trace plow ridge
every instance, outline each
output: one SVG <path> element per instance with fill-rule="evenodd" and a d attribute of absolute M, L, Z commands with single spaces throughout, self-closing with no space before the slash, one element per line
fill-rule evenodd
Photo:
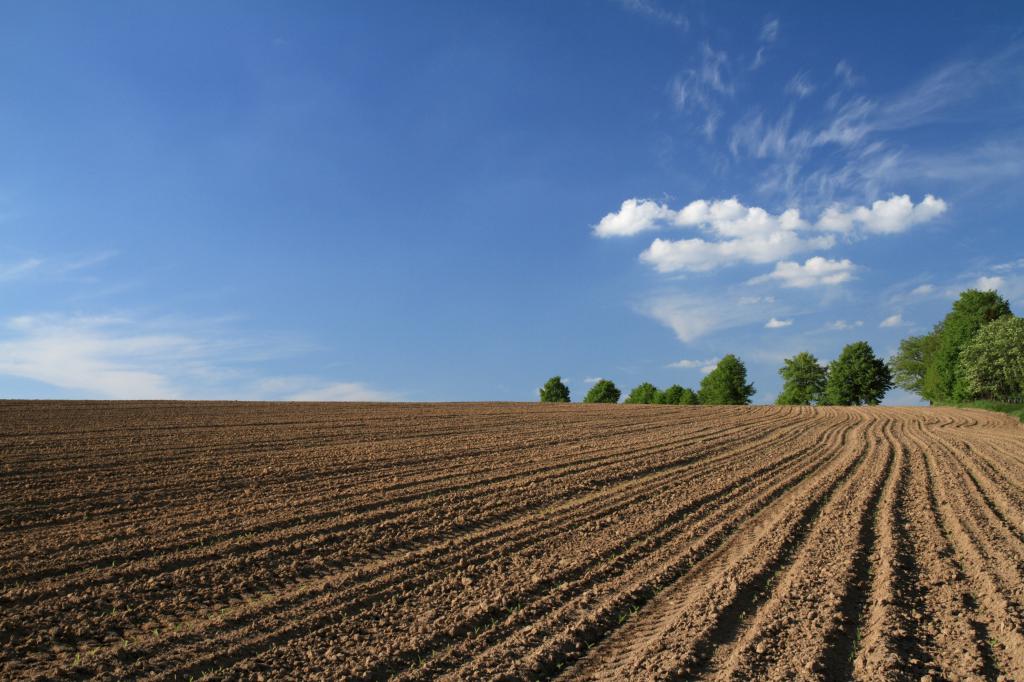
<path fill-rule="evenodd" d="M 568 680 L 1021 679 L 1024 674 L 1024 428 L 1004 415 L 949 408 L 712 407 L 486 404 L 7 403 L 0 406 L 0 673 L 4 679 L 102 678 L 209 679 L 564 679 Z"/>

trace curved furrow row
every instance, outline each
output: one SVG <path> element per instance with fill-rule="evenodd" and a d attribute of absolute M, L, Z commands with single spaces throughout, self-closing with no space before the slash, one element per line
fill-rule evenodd
<path fill-rule="evenodd" d="M 966 528 L 961 516 L 965 512 L 957 502 L 963 501 L 938 465 L 932 450 L 942 449 L 941 440 L 924 432 L 918 435 L 922 446 L 922 462 L 927 484 L 934 521 L 941 533 L 950 552 L 954 571 L 939 579 L 950 583 L 954 596 L 959 598 L 960 607 L 953 606 L 953 617 L 966 610 L 968 617 L 962 620 L 961 628 L 970 627 L 969 639 L 962 632 L 955 638 L 958 654 L 946 655 L 947 661 L 972 675 L 1004 669 L 1016 677 L 1024 676 L 1024 638 L 1021 634 L 1019 615 L 1000 590 L 999 580 L 984 565 L 984 550 Z"/>
<path fill-rule="evenodd" d="M 26 403 L 8 400 L 0 411 L 0 679 L 190 679 L 591 679 L 1024 679 L 1024 427 L 1003 414 L 952 408 L 800 407 L 466 404 Z"/>
<path fill-rule="evenodd" d="M 702 505 L 692 520 L 686 517 L 656 533 L 639 533 L 647 545 L 661 545 L 655 553 L 634 560 L 626 553 L 619 555 L 619 561 L 610 561 L 582 581 L 568 582 L 563 575 L 557 575 L 550 581 L 560 584 L 560 593 L 529 613 L 513 613 L 496 627 L 483 633 L 476 643 L 450 644 L 405 677 L 434 677 L 443 672 L 462 679 L 489 675 L 505 660 L 519 661 L 516 667 L 534 674 L 550 673 L 577 657 L 585 647 L 592 647 L 623 621 L 623 614 L 635 613 L 652 597 L 672 584 L 730 537 L 756 514 L 821 467 L 832 457 L 827 443 L 842 427 L 838 425 L 823 431 L 816 441 L 805 446 L 794 443 L 785 465 L 775 464 L 761 470 L 758 478 L 744 485 L 741 493 L 732 499 L 725 497 L 741 487 L 741 481 L 734 482 L 729 493 Z M 546 638 L 545 633 L 561 633 L 558 639 Z M 683 531 L 679 527 L 684 521 L 689 522 Z"/>
<path fill-rule="evenodd" d="M 564 464 L 551 463 L 550 459 L 532 470 L 505 458 L 497 467 L 489 467 L 486 462 L 472 461 L 456 465 L 449 475 L 428 476 L 426 481 L 415 481 L 416 471 L 402 477 L 414 481 L 414 487 L 403 489 L 400 483 L 385 484 L 378 494 L 388 496 L 387 502 L 406 501 L 438 496 L 446 490 L 437 483 L 444 483 L 450 491 L 463 474 L 474 485 L 498 484 L 508 481 L 528 485 L 534 482 L 529 476 L 556 473 L 582 473 L 588 464 L 597 471 L 610 462 L 623 461 L 623 454 L 629 452 L 636 456 L 674 447 L 691 446 L 705 438 L 711 439 L 707 446 L 730 441 L 737 442 L 745 430 L 744 438 L 757 438 L 758 432 L 756 425 L 746 424 L 709 433 L 699 429 L 678 442 L 657 445 L 645 453 L 644 449 L 637 450 L 631 437 L 624 440 L 603 439 L 599 447 L 574 453 L 575 457 Z M 263 533 L 291 525 L 291 519 L 299 516 L 312 520 L 333 518 L 344 511 L 361 511 L 347 500 L 351 494 L 326 491 L 315 495 L 306 494 L 303 490 L 285 489 L 279 495 L 282 500 L 281 509 L 287 516 L 274 527 L 263 523 L 257 526 L 228 527 L 217 536 L 209 536 L 209 524 L 222 516 L 230 520 L 237 503 L 225 506 L 223 514 L 218 515 L 216 509 L 204 505 L 201 520 L 194 521 L 195 535 L 175 540 L 175 546 L 164 546 L 145 543 L 144 552 L 160 554 L 190 549 L 195 537 L 202 537 L 204 546 L 253 533 Z M 359 491 L 360 499 L 369 500 L 370 505 L 377 507 L 379 498 L 373 498 L 375 486 L 361 485 L 359 480 L 344 481 L 346 489 Z M 165 509 L 155 513 L 165 533 L 173 522 L 173 516 Z M 309 486 L 314 490 L 321 490 L 335 481 L 330 477 L 324 477 Z M 8 580 L 30 580 L 41 576 L 28 575 L 22 576 L 8 568 Z M 59 564 L 64 573 L 76 569 L 65 560 Z M 133 519 L 132 523 L 137 529 L 145 524 L 145 519 Z M 60 547 L 44 547 L 45 552 L 60 552 Z M 182 512 L 196 519 L 196 509 Z M 489 472 L 489 478 L 480 478 L 480 470 Z M 278 511 L 257 506 L 262 513 Z M 302 500 L 302 504 L 296 508 L 295 498 Z M 22 538 L 31 539 L 32 534 L 24 534 Z M 382 474 L 376 478 L 386 480 L 386 475 Z M 95 568 L 90 563 L 81 568 Z M 394 495 L 401 490 L 405 496 Z M 269 495 L 260 494 L 261 501 Z M 104 557 L 115 552 L 99 554 Z M 125 559 L 123 551 L 116 551 Z M 311 512 L 303 513 L 307 507 Z"/>
<path fill-rule="evenodd" d="M 130 564 L 108 571 L 105 578 L 94 578 L 92 583 L 68 583 L 66 577 L 61 584 L 65 587 L 70 584 L 80 591 L 113 580 L 135 580 L 143 593 L 150 588 L 141 583 L 171 571 L 178 573 L 170 578 L 173 583 L 164 587 L 173 588 L 175 584 L 188 584 L 191 579 L 183 570 L 187 568 L 201 569 L 205 563 L 220 561 L 226 553 L 243 556 L 265 570 L 283 562 L 294 560 L 294 543 L 305 538 L 315 538 L 315 545 L 306 549 L 322 554 L 336 542 L 351 543 L 353 530 L 362 527 L 372 529 L 376 554 L 381 555 L 393 550 L 381 546 L 380 539 L 389 536 L 388 527 L 377 522 L 384 520 L 395 526 L 395 541 L 401 550 L 420 541 L 406 519 L 413 515 L 414 510 L 405 509 L 382 513 L 356 515 L 353 519 L 339 526 L 335 517 L 326 517 L 336 525 L 295 528 L 288 528 L 290 535 L 272 537 L 265 540 L 247 539 L 245 543 L 233 543 L 219 547 L 215 544 L 190 557 L 189 562 L 153 564 L 151 560 L 144 558 L 137 569 Z M 473 514 L 473 521 L 454 525 L 442 519 L 428 517 L 423 520 L 420 527 L 425 529 L 425 541 L 430 541 L 439 527 L 457 531 L 457 526 L 475 528 L 487 525 L 490 518 L 492 522 L 501 522 L 508 518 L 537 508 L 561 498 L 557 489 L 552 495 L 531 499 L 518 507 L 507 507 L 490 514 Z M 601 484 L 605 486 L 658 471 L 656 467 L 645 472 L 635 470 L 601 479 Z M 45 581 L 35 589 L 17 597 L 38 603 L 46 594 L 38 590 L 45 586 Z M 661 469 L 666 475 L 685 466 L 690 460 L 683 458 Z M 741 439 L 728 442 L 727 454 L 707 457 L 709 465 L 721 457 L 728 457 Z M 437 497 L 428 497 L 420 501 L 425 510 L 436 505 Z M 482 497 L 475 490 L 472 495 L 463 495 L 466 499 Z M 232 567 L 239 570 L 247 567 L 243 564 Z M 671 449 L 660 445 L 656 451 Z M 577 495 L 582 491 L 574 490 L 570 496 Z M 346 561 L 358 560 L 357 556 Z"/>
<path fill-rule="evenodd" d="M 300 602 L 300 608 L 309 601 L 311 595 L 316 596 L 324 590 L 325 582 L 331 579 L 316 579 L 302 582 L 298 584 L 299 595 L 307 593 L 305 599 Z M 502 538 L 507 542 L 509 528 L 504 525 L 482 534 L 475 533 L 467 537 L 467 541 L 482 538 L 501 548 Z M 395 553 L 395 557 L 390 561 L 375 562 L 378 566 L 376 572 L 382 572 L 392 571 L 404 561 L 411 552 L 409 549 L 404 548 Z M 514 523 L 525 538 L 539 534 L 541 529 L 536 519 L 516 519 Z M 427 547 L 425 553 L 428 558 L 435 558 L 440 555 L 443 561 L 451 551 L 452 539 L 442 539 L 436 547 Z M 268 607 L 278 603 L 287 597 L 290 604 L 296 596 L 296 590 L 287 589 L 271 597 L 269 601 L 265 603 Z M 430 568 L 426 566 L 417 566 L 412 564 L 403 568 L 414 574 L 425 574 L 430 577 Z M 623 489 L 630 489 L 638 484 L 642 492 L 645 481 L 640 478 L 626 480 L 621 484 Z M 402 583 L 397 582 L 396 574 L 391 574 L 385 587 L 399 585 L 407 586 Z M 254 621 L 263 613 L 258 608 L 255 613 L 243 620 Z M 570 498 L 573 506 L 589 500 L 585 498 Z M 310 607 L 312 612 L 317 612 L 322 609 L 314 605 Z M 575 524 L 570 521 L 561 521 L 570 528 Z M 598 517 L 605 512 L 599 509 L 594 512 Z M 238 610 L 245 610 L 245 606 L 240 606 Z M 597 500 L 599 494 L 595 494 L 594 500 Z M 350 572 L 358 572 L 354 567 Z M 203 621 L 198 616 L 196 621 Z M 262 606 L 265 602 L 257 602 Z M 684 479 L 678 483 L 685 483 Z M 710 473 L 714 473 L 713 467 Z"/>
<path fill-rule="evenodd" d="M 683 674 L 691 674 L 706 663 L 716 640 L 721 638 L 736 625 L 734 615 L 743 611 L 772 581 L 775 574 L 789 562 L 796 544 L 789 542 L 794 538 L 799 539 L 835 490 L 852 476 L 858 463 L 852 455 L 856 440 L 850 440 L 863 425 L 854 423 L 854 431 L 841 430 L 827 446 L 833 456 L 830 465 L 793 488 L 793 493 L 766 510 L 747 532 L 738 534 L 672 588 L 658 595 L 649 606 L 648 613 L 638 614 L 635 622 L 584 659 L 569 675 L 574 678 L 587 679 L 594 677 L 608 679 Z"/>
<path fill-rule="evenodd" d="M 876 538 L 873 517 L 884 488 L 893 471 L 894 455 L 881 434 L 888 417 L 868 412 L 865 416 L 869 421 L 865 442 L 858 453 L 862 462 L 857 476 L 850 479 L 832 495 L 813 521 L 793 562 L 778 579 L 766 600 L 751 616 L 749 626 L 742 628 L 741 635 L 716 651 L 707 672 L 729 679 L 750 679 L 752 675 L 764 674 L 779 679 L 791 679 L 826 670 L 840 678 L 850 677 L 858 643 L 856 628 L 866 596 L 868 558 L 873 552 Z"/>
<path fill-rule="evenodd" d="M 526 520 L 518 526 L 523 538 L 521 544 L 517 544 L 516 536 L 505 531 L 494 533 L 487 554 L 481 546 L 458 547 L 458 552 L 465 553 L 472 549 L 464 563 L 467 567 L 474 567 L 510 553 L 522 553 L 542 541 L 557 545 L 557 537 L 547 538 L 540 531 L 540 523 Z M 670 514 L 680 513 L 678 505 L 693 504 L 678 493 L 692 488 L 705 491 L 704 498 L 711 500 L 719 495 L 726 480 L 712 470 L 701 472 L 699 480 L 678 480 L 673 482 L 673 492 L 666 496 L 677 506 Z M 414 587 L 417 593 L 428 590 L 429 580 L 424 583 L 420 576 L 425 575 L 437 578 L 444 575 L 443 566 L 450 566 L 459 556 L 455 547 L 449 547 L 445 553 L 436 553 L 427 557 L 436 564 L 432 566 L 409 566 L 410 571 L 415 577 L 398 585 L 403 592 L 409 593 Z M 579 534 L 584 523 L 600 524 L 599 520 L 612 514 L 618 510 L 597 505 L 593 512 L 593 520 L 557 517 L 554 510 L 545 516 L 551 517 L 557 531 L 564 534 Z M 328 622 L 318 617 L 318 610 L 312 610 L 313 624 L 309 624 L 294 612 L 289 612 L 290 618 L 279 618 L 290 632 L 314 630 Z M 645 509 L 645 504 L 640 500 L 651 495 L 643 480 L 637 480 L 632 485 L 622 484 L 639 496 L 622 505 L 622 509 L 635 513 Z M 459 601 L 459 613 L 468 610 L 487 611 L 476 606 L 474 594 L 455 584 L 455 592 Z M 600 551 L 595 550 L 593 561 L 598 562 L 603 561 Z M 210 659 L 224 661 L 225 656 L 219 652 Z M 440 587 L 451 590 L 450 581 L 442 581 Z M 636 543 L 636 538 L 628 538 L 617 544 Z M 707 492 L 707 483 L 711 483 L 720 489 L 711 488 L 712 492 Z M 345 595 L 331 595 L 332 600 L 343 599 Z M 262 638 L 273 642 L 274 634 Z M 540 557 L 548 556 L 546 552 L 539 552 Z M 434 573 L 438 568 L 442 568 L 442 573 Z M 475 614 L 475 619 L 480 620 L 480 614 Z M 612 553 L 621 553 L 621 547 Z M 458 629 L 460 624 L 448 628 Z M 397 576 L 391 575 L 390 580 L 395 580 Z M 370 605 L 380 605 L 371 600 Z M 189 669 L 189 674 L 197 671 Z M 421 581 L 414 584 L 413 580 Z"/>

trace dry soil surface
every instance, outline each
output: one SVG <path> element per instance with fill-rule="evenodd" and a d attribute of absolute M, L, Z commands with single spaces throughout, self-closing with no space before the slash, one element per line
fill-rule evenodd
<path fill-rule="evenodd" d="M 0 404 L 0 677 L 7 679 L 83 678 L 236 679 L 791 679 L 1024 680 L 1024 427 L 1010 417 L 981 411 L 938 408 L 837 408 L 478 404 L 321 404 L 7 401 Z"/>

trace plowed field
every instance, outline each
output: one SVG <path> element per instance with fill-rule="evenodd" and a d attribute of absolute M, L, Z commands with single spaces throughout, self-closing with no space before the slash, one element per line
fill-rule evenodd
<path fill-rule="evenodd" d="M 1024 428 L 1015 419 L 982 411 L 936 408 L 829 408 L 475 404 L 57 403 L 4 402 L 0 404 L 0 677 L 7 679 L 68 677 L 306 679 L 911 679 L 1024 679 Z"/>

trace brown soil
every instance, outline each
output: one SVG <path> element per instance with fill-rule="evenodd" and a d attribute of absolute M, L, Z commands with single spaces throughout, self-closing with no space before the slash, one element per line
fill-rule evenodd
<path fill-rule="evenodd" d="M 323 679 L 789 679 L 1024 680 L 1024 428 L 1013 418 L 983 411 L 936 408 L 683 407 L 606 405 L 1 402 L 0 407 L 0 678 Z"/>

